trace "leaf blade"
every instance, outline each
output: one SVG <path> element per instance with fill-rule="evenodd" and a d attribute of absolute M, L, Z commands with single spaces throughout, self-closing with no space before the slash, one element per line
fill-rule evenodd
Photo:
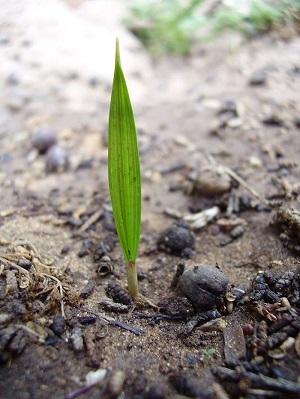
<path fill-rule="evenodd" d="M 133 112 L 125 78 L 123 72 L 120 61 L 119 45 L 117 40 L 116 46 L 115 69 L 113 82 L 109 115 L 108 140 L 108 176 L 110 193 L 116 227 L 125 259 L 127 263 L 132 260 L 135 261 L 137 253 L 140 233 L 141 213 L 141 184 L 140 167 L 138 147 L 136 130 Z"/>

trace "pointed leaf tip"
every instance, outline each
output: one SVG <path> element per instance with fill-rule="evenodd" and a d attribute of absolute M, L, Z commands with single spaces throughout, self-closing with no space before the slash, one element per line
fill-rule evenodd
<path fill-rule="evenodd" d="M 121 64 L 120 59 L 120 53 L 119 44 L 119 40 L 120 39 L 116 38 L 116 47 L 115 58 L 115 62 L 116 66 L 118 64 L 120 65 Z"/>

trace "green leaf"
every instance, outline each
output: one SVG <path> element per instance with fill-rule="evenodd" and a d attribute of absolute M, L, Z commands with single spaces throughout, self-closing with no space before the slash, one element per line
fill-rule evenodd
<path fill-rule="evenodd" d="M 135 261 L 137 253 L 140 233 L 141 215 L 141 187 L 140 166 L 136 130 L 133 112 L 124 75 L 122 69 L 120 61 L 119 43 L 117 38 L 116 46 L 115 67 L 112 90 L 109 117 L 108 140 L 108 173 L 110 194 L 114 217 L 117 231 L 126 262 Z"/>

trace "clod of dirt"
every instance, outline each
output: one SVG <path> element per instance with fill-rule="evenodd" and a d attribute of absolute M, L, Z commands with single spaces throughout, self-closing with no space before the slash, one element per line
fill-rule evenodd
<path fill-rule="evenodd" d="M 160 301 L 158 305 L 161 311 L 162 312 L 168 315 L 182 318 L 183 320 L 187 320 L 191 318 L 194 314 L 194 309 L 190 302 L 186 297 L 182 297 L 174 296 L 175 297 L 166 298 Z"/>
<path fill-rule="evenodd" d="M 220 306 L 228 287 L 229 280 L 227 276 L 216 267 L 205 264 L 198 264 L 186 269 L 182 274 L 179 285 L 182 292 L 191 302 L 196 310 L 200 310 L 211 309 L 216 306 Z"/>
<path fill-rule="evenodd" d="M 90 279 L 87 283 L 83 289 L 80 294 L 80 297 L 85 299 L 89 297 L 92 293 L 95 287 L 95 283 L 94 279 Z"/>
<path fill-rule="evenodd" d="M 48 173 L 58 173 L 66 171 L 69 168 L 70 164 L 68 155 L 66 151 L 62 148 L 56 145 L 54 145 L 48 150 L 47 154 L 46 165 L 46 169 Z"/>
<path fill-rule="evenodd" d="M 174 255 L 179 256 L 185 256 L 186 254 L 190 255 L 190 250 L 194 247 L 194 236 L 190 229 L 188 223 L 181 221 L 175 223 L 170 227 L 162 233 L 157 242 L 158 248 Z"/>
<path fill-rule="evenodd" d="M 109 283 L 106 290 L 107 295 L 115 301 L 121 303 L 125 305 L 128 305 L 132 303 L 132 298 L 129 293 L 118 284 L 116 283 Z"/>
<path fill-rule="evenodd" d="M 298 306 L 300 302 L 300 271 L 295 272 L 287 272 L 283 274 L 273 273 L 270 271 L 259 271 L 253 282 L 252 292 L 249 295 L 250 300 L 255 301 L 264 301 L 270 304 L 275 304 L 280 302 L 283 298 L 287 298 L 290 303 L 295 306 Z"/>
<path fill-rule="evenodd" d="M 208 197 L 212 197 L 220 195 L 230 191 L 232 186 L 231 178 L 226 172 L 222 166 L 212 165 L 203 165 L 200 169 L 193 183 L 192 189 L 190 191 L 193 193 L 201 195 Z"/>
<path fill-rule="evenodd" d="M 298 210 L 290 209 L 284 209 L 280 208 L 277 212 L 274 218 L 274 223 L 282 232 L 280 236 L 281 241 L 289 248 L 297 252 L 300 252 L 300 247 L 299 243 L 300 239 L 300 213 Z"/>
<path fill-rule="evenodd" d="M 47 152 L 51 146 L 52 147 L 56 142 L 56 133 L 54 129 L 50 127 L 44 127 L 38 129 L 34 131 L 31 141 L 33 146 L 42 154 Z"/>
<path fill-rule="evenodd" d="M 1 329 L 0 340 L 0 363 L 4 363 L 13 355 L 19 355 L 24 349 L 28 342 L 28 337 L 24 331 L 18 326 L 13 325 L 9 325 L 7 328 Z"/>

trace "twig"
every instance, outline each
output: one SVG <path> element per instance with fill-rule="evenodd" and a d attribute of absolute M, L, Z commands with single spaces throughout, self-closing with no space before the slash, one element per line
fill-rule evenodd
<path fill-rule="evenodd" d="M 91 310 L 87 309 L 79 309 L 82 311 L 93 314 L 103 320 L 107 321 L 108 323 L 113 324 L 124 329 L 133 333 L 136 335 L 141 335 L 143 332 L 143 330 L 132 326 L 132 325 L 125 323 L 124 323 L 113 318 L 105 315 L 101 313 L 95 312 Z"/>
<path fill-rule="evenodd" d="M 262 374 L 256 374 L 242 370 L 241 372 L 223 367 L 217 367 L 216 373 L 219 379 L 223 381 L 238 383 L 242 379 L 246 379 L 250 381 L 251 385 L 248 389 L 254 389 L 273 390 L 277 392 L 283 392 L 287 395 L 293 395 L 290 397 L 299 397 L 300 393 L 300 384 L 281 378 L 273 379 L 275 378 L 268 377 Z"/>
<path fill-rule="evenodd" d="M 158 320 L 164 319 L 169 320 L 183 320 L 183 317 L 181 316 L 164 315 L 162 314 L 150 314 L 150 315 L 142 313 L 138 313 L 140 314 L 134 314 L 134 317 L 139 318 L 152 318 Z"/>
<path fill-rule="evenodd" d="M 80 227 L 79 231 L 82 232 L 86 231 L 89 227 L 97 221 L 102 215 L 103 214 L 103 210 L 101 209 L 91 215 L 84 224 Z"/>
<path fill-rule="evenodd" d="M 300 384 L 281 378 L 276 379 L 259 374 L 258 375 L 250 372 L 242 372 L 240 376 L 250 379 L 254 384 L 256 386 L 270 390 L 280 391 L 281 392 L 285 392 L 288 394 L 296 394 L 300 396 Z"/>
<path fill-rule="evenodd" d="M 209 311 L 205 311 L 198 313 L 194 316 L 191 319 L 178 334 L 181 337 L 185 337 L 189 335 L 196 327 L 202 325 L 211 320 L 222 317 L 221 316 L 221 314 L 216 310 L 207 310 Z"/>
<path fill-rule="evenodd" d="M 228 175 L 236 181 L 245 188 L 257 199 L 265 205 L 272 208 L 275 206 L 264 198 L 243 179 L 238 175 L 231 169 L 227 167 L 224 167 L 224 169 Z"/>

